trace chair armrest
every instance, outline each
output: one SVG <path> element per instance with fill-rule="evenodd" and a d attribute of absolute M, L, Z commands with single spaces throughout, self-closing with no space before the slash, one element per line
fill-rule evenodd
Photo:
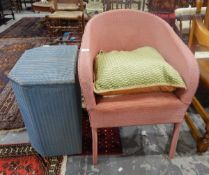
<path fill-rule="evenodd" d="M 94 58 L 97 52 L 96 51 L 94 45 L 94 41 L 92 42 L 91 32 L 89 28 L 88 27 L 88 23 L 82 39 L 82 41 L 79 55 L 78 62 L 78 70 L 79 80 L 81 88 L 81 91 L 83 95 L 86 106 L 86 107 L 88 110 L 89 111 L 93 109 L 96 105 L 96 101 L 94 93 L 93 73 L 93 68 Z"/>
<path fill-rule="evenodd" d="M 158 50 L 170 65 L 172 65 L 179 73 L 182 77 L 185 83 L 187 88 L 186 90 L 180 89 L 176 90 L 176 94 L 183 103 L 187 105 L 191 103 L 192 98 L 194 95 L 196 91 L 198 85 L 199 77 L 199 70 L 197 62 L 193 54 L 190 50 L 176 34 L 171 28 L 168 24 L 164 25 L 160 25 L 155 31 L 154 38 L 153 38 L 155 41 L 153 46 L 158 49 Z"/>
<path fill-rule="evenodd" d="M 201 17 L 198 16 L 197 15 L 193 21 L 195 22 L 195 29 L 194 34 L 199 44 L 205 46 L 209 47 L 209 31 L 205 25 L 204 25 Z"/>
<path fill-rule="evenodd" d="M 188 104 L 188 106 L 191 102 L 193 97 L 194 96 L 198 86 L 199 82 L 199 69 L 196 58 L 194 56 L 190 50 L 184 53 L 185 57 L 182 57 L 183 60 L 184 58 L 184 62 L 182 62 L 183 65 L 184 63 L 188 66 L 183 67 L 187 70 L 186 75 L 185 75 L 181 73 L 181 75 L 183 78 L 185 82 L 187 88 L 186 90 L 178 89 L 176 92 L 176 94 L 184 104 Z M 182 69 L 181 67 L 180 69 Z"/>

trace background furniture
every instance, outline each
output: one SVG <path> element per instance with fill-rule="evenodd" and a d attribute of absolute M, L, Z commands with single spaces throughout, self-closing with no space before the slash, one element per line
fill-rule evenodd
<path fill-rule="evenodd" d="M 40 2 L 35 2 L 32 4 L 32 8 L 35 13 L 36 11 L 39 12 L 52 12 L 53 10 L 52 11 L 53 3 L 54 3 L 53 0 L 49 0 L 51 1 L 48 1 L 48 3 L 43 3 L 39 1 Z"/>
<path fill-rule="evenodd" d="M 146 4 L 149 12 L 153 13 L 167 21 L 170 25 L 174 27 L 174 29 L 179 29 L 176 31 L 179 31 L 181 37 L 181 33 L 182 31 L 184 32 L 185 30 L 188 31 L 192 17 L 195 13 L 195 8 L 191 8 L 191 7 L 195 7 L 196 1 L 197 0 L 147 0 L 147 2 Z M 207 3 L 207 0 L 202 0 L 204 5 L 205 7 Z M 175 23 L 175 16 L 176 14 L 177 19 L 176 26 Z"/>
<path fill-rule="evenodd" d="M 72 32 L 79 35 L 81 40 L 81 37 L 83 33 L 85 23 L 84 20 L 84 5 L 82 0 L 73 0 L 69 1 L 63 0 L 54 0 L 54 12 L 51 14 L 47 16 L 47 25 L 51 36 L 58 34 L 62 34 L 64 32 Z"/>
<path fill-rule="evenodd" d="M 12 6 L 13 8 L 17 13 L 21 11 L 22 9 L 22 4 L 21 0 L 11 0 Z"/>
<path fill-rule="evenodd" d="M 84 8 L 84 2 L 80 0 L 53 0 L 54 4 L 53 5 L 54 11 L 60 10 L 63 11 L 76 11 L 83 10 Z"/>
<path fill-rule="evenodd" d="M 139 0 L 105 0 L 101 1 L 103 2 L 103 11 L 105 11 L 117 9 L 136 9 L 140 10 L 141 8 L 141 1 Z"/>
<path fill-rule="evenodd" d="M 88 3 L 86 5 L 86 13 L 91 17 L 95 15 L 95 14 L 102 13 L 103 11 L 103 1 L 101 0 L 88 0 Z"/>
<path fill-rule="evenodd" d="M 139 11 L 125 10 L 117 10 L 113 11 L 109 11 L 98 15 L 91 19 L 86 26 L 81 45 L 78 63 L 78 70 L 81 89 L 84 97 L 85 102 L 90 118 L 90 122 L 92 130 L 93 144 L 93 163 L 97 164 L 97 141 L 98 143 L 97 132 L 98 128 L 126 126 L 170 123 L 174 124 L 173 136 L 170 149 L 169 156 L 170 158 L 174 157 L 176 147 L 181 125 L 184 119 L 184 115 L 188 107 L 197 88 L 199 76 L 197 63 L 193 55 L 189 49 L 167 24 L 163 21 L 151 14 Z M 107 51 L 118 50 L 131 50 L 144 46 L 150 46 L 155 48 L 159 51 L 169 64 L 171 64 L 180 74 L 183 78 L 187 86 L 187 90 L 178 90 L 174 93 L 163 93 L 159 92 L 155 93 L 147 93 L 131 95 L 118 96 L 110 98 L 103 98 L 94 94 L 93 69 L 93 65 L 95 57 L 101 50 Z"/>
<path fill-rule="evenodd" d="M 14 20 L 15 18 L 14 13 L 12 7 L 11 1 L 9 0 L 1 0 L 0 3 L 0 21 L 4 22 L 5 18 L 5 16 L 10 15 L 11 15 Z"/>
<path fill-rule="evenodd" d="M 49 0 L 48 3 L 43 3 L 39 1 L 40 2 L 34 2 L 32 5 L 34 13 L 35 11 L 40 12 L 53 12 L 55 11 L 55 7 L 54 7 L 56 3 L 56 10 L 60 10 L 71 11 L 80 10 L 80 6 L 78 1 L 75 2 L 75 3 L 72 1 L 64 1 L 64 3 L 63 3 L 59 1 L 61 3 L 59 3 L 56 1 L 55 3 L 54 0 Z M 83 3 L 84 7 L 85 9 L 86 4 L 87 3 Z"/>
<path fill-rule="evenodd" d="M 176 20 L 175 24 L 176 28 L 176 30 L 179 34 L 179 36 L 183 39 L 184 39 L 184 35 L 188 36 L 190 32 L 191 24 L 193 17 L 196 13 L 196 7 L 192 7 L 188 8 L 178 8 L 175 10 Z M 204 8 L 201 8 L 201 16 L 204 17 L 206 12 L 206 7 L 202 7 Z M 188 44 L 188 39 L 187 42 Z"/>
<path fill-rule="evenodd" d="M 79 85 L 76 76 L 77 51 L 78 47 L 76 46 L 51 46 L 49 47 L 40 47 L 29 50 L 25 52 L 9 74 L 9 78 L 11 79 L 14 92 L 26 127 L 33 147 L 43 156 L 48 156 L 78 154 L 82 152 L 81 121 L 81 101 Z"/>
<path fill-rule="evenodd" d="M 30 3 L 31 8 L 33 6 L 31 5 L 35 2 L 41 1 L 39 0 L 21 0 L 21 1 L 25 6 L 26 9 L 28 3 L 29 5 Z"/>
<path fill-rule="evenodd" d="M 203 85 L 204 85 L 209 92 L 209 33 L 208 27 L 209 21 L 209 3 L 208 3 L 205 17 L 203 23 L 203 20 L 200 14 L 201 10 L 202 3 L 201 1 L 197 1 L 197 13 L 194 18 L 192 22 L 192 26 L 190 34 L 189 42 L 189 46 L 192 51 L 193 49 L 195 53 L 197 48 L 198 47 L 194 47 L 198 44 L 199 51 L 206 51 L 208 52 L 207 56 L 205 56 L 206 59 L 203 58 L 198 60 L 200 71 L 200 80 Z M 209 115 L 205 110 L 196 97 L 194 97 L 192 101 L 192 103 L 197 112 L 199 113 L 205 124 L 205 133 L 202 135 L 189 115 L 190 114 L 186 114 L 186 121 L 191 130 L 192 135 L 195 140 L 197 144 L 197 151 L 200 152 L 204 152 L 208 150 L 209 146 Z"/>
<path fill-rule="evenodd" d="M 147 5 L 148 9 L 150 12 L 161 13 L 172 13 L 174 10 L 176 6 L 176 0 L 148 0 Z"/>
<path fill-rule="evenodd" d="M 147 6 L 149 12 L 154 14 L 160 17 L 166 21 L 173 27 L 175 26 L 175 15 L 174 11 L 176 7 L 176 0 L 148 0 L 147 5 Z"/>

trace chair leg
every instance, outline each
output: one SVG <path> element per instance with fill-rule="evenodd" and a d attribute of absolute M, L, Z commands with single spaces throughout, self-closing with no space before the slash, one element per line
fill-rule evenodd
<path fill-rule="evenodd" d="M 176 148 L 179 136 L 180 130 L 182 123 L 175 123 L 174 126 L 172 139 L 170 147 L 169 156 L 170 160 L 171 159 L 174 157 L 176 150 Z"/>
<path fill-rule="evenodd" d="M 97 132 L 97 128 L 92 128 L 92 153 L 93 161 L 93 165 L 96 165 L 97 164 L 98 150 L 98 139 Z"/>
<path fill-rule="evenodd" d="M 201 104 L 196 97 L 193 97 L 192 102 L 193 105 L 195 109 L 200 115 L 200 116 L 203 120 L 205 124 L 205 133 L 202 135 L 199 130 L 195 125 L 191 118 L 190 118 L 188 114 L 186 114 L 185 118 L 187 123 L 190 128 L 192 135 L 195 140 L 197 144 L 197 152 L 206 152 L 209 148 L 209 115 L 202 105 Z"/>

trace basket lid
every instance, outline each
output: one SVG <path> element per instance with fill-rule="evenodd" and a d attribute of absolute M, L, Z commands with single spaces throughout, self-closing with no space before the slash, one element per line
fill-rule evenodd
<path fill-rule="evenodd" d="M 12 80 L 21 85 L 38 85 L 51 84 L 55 84 L 74 83 L 75 81 L 76 68 L 77 58 L 77 54 L 78 46 L 61 45 L 59 46 L 55 46 L 41 47 L 35 48 L 25 51 L 25 52 L 18 61 L 10 72 L 8 76 Z"/>

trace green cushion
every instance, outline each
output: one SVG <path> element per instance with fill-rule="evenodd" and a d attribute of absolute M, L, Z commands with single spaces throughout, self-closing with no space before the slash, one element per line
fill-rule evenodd
<path fill-rule="evenodd" d="M 132 51 L 122 51 L 100 52 L 97 56 L 95 61 L 94 70 L 95 76 L 94 89 L 95 93 L 103 95 L 110 95 L 128 93 L 137 92 L 141 89 L 151 88 L 151 91 L 159 90 L 163 90 L 163 87 L 167 87 L 168 91 L 172 91 L 176 88 L 186 88 L 184 82 L 178 72 L 168 64 L 157 50 L 151 47 L 143 47 Z"/>

